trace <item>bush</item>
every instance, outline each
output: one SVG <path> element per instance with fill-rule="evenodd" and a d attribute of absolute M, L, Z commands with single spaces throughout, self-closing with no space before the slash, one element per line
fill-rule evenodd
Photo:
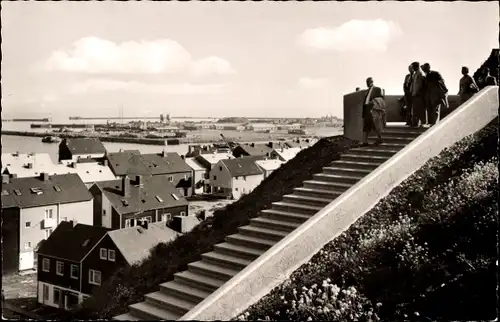
<path fill-rule="evenodd" d="M 486 164 L 480 164 L 484 160 L 489 160 L 496 155 L 498 135 L 495 120 L 482 130 L 445 150 L 437 157 L 431 160 L 383 199 L 369 212 L 361 218 L 344 233 L 328 244 L 308 262 L 295 271 L 287 282 L 274 289 L 271 293 L 249 308 L 243 316 L 249 319 L 257 319 L 267 315 L 276 320 L 290 320 L 290 301 L 293 297 L 293 290 L 320 283 L 327 279 L 342 288 L 354 286 L 373 303 L 384 303 L 379 312 L 381 317 L 395 317 L 398 313 L 396 306 L 419 295 L 423 286 L 435 281 L 443 281 L 442 275 L 448 258 L 430 255 L 430 247 L 426 240 L 416 242 L 415 238 L 430 225 L 441 225 L 449 219 L 450 214 L 459 213 L 472 200 L 486 193 L 492 186 L 496 186 L 498 171 L 495 160 Z M 458 271 L 464 267 L 448 261 Z M 284 305 L 282 298 L 286 299 L 288 305 Z M 458 255 L 452 250 L 450 256 Z M 307 315 L 299 319 L 308 319 Z M 437 247 L 435 242 L 431 247 Z M 358 310 L 358 314 L 364 313 Z"/>
<path fill-rule="evenodd" d="M 187 269 L 187 264 L 201 259 L 201 254 L 211 251 L 214 245 L 223 241 L 226 236 L 237 232 L 238 227 L 248 224 L 250 219 L 257 216 L 261 210 L 270 208 L 272 203 L 280 200 L 284 194 L 292 193 L 294 187 L 300 186 L 304 180 L 310 179 L 314 173 L 321 172 L 323 167 L 340 158 L 340 154 L 350 148 L 355 143 L 340 136 L 322 139 L 313 146 L 298 153 L 296 157 L 285 164 L 275 171 L 267 178 L 251 193 L 222 209 L 215 211 L 213 217 L 209 217 L 188 233 L 180 236 L 169 244 L 160 244 L 152 249 L 151 255 L 140 264 L 120 269 L 93 294 L 89 299 L 85 300 L 81 308 L 71 313 L 71 318 L 83 319 L 104 318 L 110 318 L 128 311 L 128 305 L 143 301 L 144 295 L 157 289 L 158 285 L 173 278 L 174 273 Z"/>

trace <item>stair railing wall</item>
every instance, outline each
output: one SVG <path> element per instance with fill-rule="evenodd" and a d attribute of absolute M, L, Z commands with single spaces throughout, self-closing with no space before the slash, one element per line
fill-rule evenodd
<path fill-rule="evenodd" d="M 378 168 L 356 184 L 275 245 L 181 318 L 181 320 L 228 320 L 235 317 L 268 293 L 286 279 L 301 265 L 306 262 L 326 244 L 346 230 L 358 219 L 371 209 L 394 188 L 425 164 L 430 159 L 438 155 L 443 149 L 480 130 L 498 116 L 498 86 L 491 86 L 484 89 L 439 123 L 424 133 Z"/>

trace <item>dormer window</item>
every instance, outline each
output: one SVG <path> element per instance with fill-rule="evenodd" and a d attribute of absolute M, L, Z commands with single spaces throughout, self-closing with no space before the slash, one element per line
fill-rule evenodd
<path fill-rule="evenodd" d="M 30 191 L 33 193 L 38 195 L 43 194 L 43 190 L 39 188 L 30 188 Z"/>
<path fill-rule="evenodd" d="M 54 189 L 56 192 L 61 192 L 61 188 L 57 185 L 56 186 L 55 184 Z"/>
<path fill-rule="evenodd" d="M 156 198 L 158 202 L 163 202 L 163 199 L 161 197 L 157 196 L 154 197 Z"/>
<path fill-rule="evenodd" d="M 169 182 L 173 182 L 173 176 L 169 176 L 168 179 Z"/>
<path fill-rule="evenodd" d="M 175 200 L 179 200 L 179 197 L 176 196 L 176 194 L 171 194 L 172 196 Z"/>

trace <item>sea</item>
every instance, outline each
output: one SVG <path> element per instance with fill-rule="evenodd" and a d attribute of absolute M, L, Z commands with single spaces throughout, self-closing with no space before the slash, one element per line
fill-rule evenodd
<path fill-rule="evenodd" d="M 57 163 L 58 157 L 58 143 L 43 143 L 40 137 L 29 137 L 23 136 L 1 135 L 1 153 L 12 153 L 16 152 L 23 153 L 49 153 L 53 161 Z M 125 143 L 102 142 L 108 152 L 117 152 L 121 150 L 138 150 L 142 153 L 159 153 L 163 151 L 170 152 L 175 152 L 181 155 L 188 154 L 189 144 L 171 145 L 159 146 L 161 145 L 149 145 Z M 31 129 L 29 125 L 37 122 L 2 122 L 2 130 L 21 131 L 27 131 L 45 133 L 48 129 Z M 311 134 L 321 137 L 337 135 L 341 134 L 338 128 L 325 127 L 321 128 L 317 128 L 307 129 Z M 68 121 L 67 119 L 64 121 L 53 120 L 53 123 L 70 124 L 94 124 L 105 123 L 105 121 L 100 122 L 95 120 L 91 121 L 74 120 Z M 212 119 L 197 119 L 191 121 L 215 121 Z M 79 129 L 71 129 L 77 131 Z M 174 118 L 172 121 L 176 121 Z"/>

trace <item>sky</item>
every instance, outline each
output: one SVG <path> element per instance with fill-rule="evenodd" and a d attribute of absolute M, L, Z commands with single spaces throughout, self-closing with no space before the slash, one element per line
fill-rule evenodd
<path fill-rule="evenodd" d="M 2 2 L 2 117 L 19 117 L 118 116 L 121 106 L 124 116 L 157 116 L 161 113 L 173 116 L 212 117 L 242 116 L 253 117 L 317 117 L 327 115 L 342 117 L 343 95 L 365 86 L 365 78 L 370 77 L 389 94 L 400 94 L 409 63 L 414 61 L 427 62 L 444 77 L 451 94 L 457 93 L 461 66 L 469 66 L 473 73 L 498 45 L 498 4 L 494 2 L 260 2 L 42 2 L 24 2 Z"/>

